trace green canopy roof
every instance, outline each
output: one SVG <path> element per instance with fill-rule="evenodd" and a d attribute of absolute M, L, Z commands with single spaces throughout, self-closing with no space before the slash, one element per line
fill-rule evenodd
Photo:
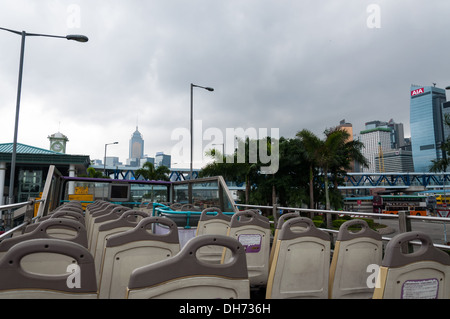
<path fill-rule="evenodd" d="M 16 152 L 22 154 L 50 154 L 48 155 L 63 154 L 48 150 L 47 150 L 40 148 L 19 143 L 17 143 L 17 147 Z M 0 153 L 12 153 L 13 149 L 13 143 L 2 143 L 4 144 L 0 144 Z"/>
<path fill-rule="evenodd" d="M 40 148 L 19 143 L 17 143 L 16 154 L 16 161 L 19 163 L 46 164 L 80 164 L 86 167 L 90 166 L 90 160 L 89 156 L 85 155 L 72 155 L 60 153 Z M 13 149 L 13 143 L 4 143 L 0 145 L 0 161 L 5 162 L 11 162 L 11 157 Z"/>

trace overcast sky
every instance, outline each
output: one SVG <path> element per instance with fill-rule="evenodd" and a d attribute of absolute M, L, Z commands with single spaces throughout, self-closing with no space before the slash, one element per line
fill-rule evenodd
<path fill-rule="evenodd" d="M 411 84 L 430 86 L 433 82 L 444 88 L 450 84 L 449 40 L 450 34 L 450 1 L 432 0 L 185 0 L 0 0 L 0 27 L 29 32 L 60 35 L 81 34 L 89 36 L 89 42 L 83 43 L 52 38 L 27 37 L 26 43 L 18 142 L 49 149 L 48 136 L 59 131 L 69 137 L 66 153 L 88 155 L 93 159 L 103 159 L 105 143 L 120 142 L 108 147 L 108 156 L 118 156 L 124 164 L 128 156 L 129 140 L 137 125 L 145 141 L 144 153 L 151 157 L 161 150 L 169 155 L 178 141 L 171 138 L 174 132 L 189 128 L 190 102 L 190 84 L 214 87 L 214 92 L 198 89 L 194 90 L 194 119 L 202 122 L 203 131 L 213 128 L 225 133 L 226 128 L 268 128 L 278 128 L 280 136 L 293 137 L 301 129 L 310 129 L 321 137 L 324 129 L 338 125 L 342 118 L 353 124 L 355 136 L 364 128 L 365 122 L 376 120 L 388 121 L 392 119 L 405 125 L 405 135 L 409 136 L 409 101 Z M 20 46 L 20 36 L 0 30 L 0 143 L 12 142 L 13 138 Z M 204 146 L 211 141 L 194 140 Z M 189 167 L 188 162 L 178 166 Z"/>

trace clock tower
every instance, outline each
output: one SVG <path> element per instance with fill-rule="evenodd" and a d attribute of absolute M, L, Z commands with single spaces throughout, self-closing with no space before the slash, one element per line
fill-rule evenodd
<path fill-rule="evenodd" d="M 47 137 L 50 141 L 50 150 L 60 153 L 66 153 L 66 144 L 68 140 L 67 136 L 66 136 L 59 132 L 57 132 Z"/>

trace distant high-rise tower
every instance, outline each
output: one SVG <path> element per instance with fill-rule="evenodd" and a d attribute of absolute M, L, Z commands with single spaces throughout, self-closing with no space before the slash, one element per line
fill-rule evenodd
<path fill-rule="evenodd" d="M 368 167 L 362 167 L 363 172 L 383 172 L 383 167 L 377 167 L 375 161 L 375 157 L 378 156 L 384 152 L 391 150 L 391 143 L 390 139 L 391 133 L 391 129 L 386 127 L 378 126 L 374 126 L 374 122 L 367 122 L 366 125 L 366 130 L 360 132 L 360 141 L 366 146 L 362 149 L 362 153 L 366 159 L 368 163 Z"/>
<path fill-rule="evenodd" d="M 169 168 L 171 167 L 171 156 L 169 155 L 167 155 L 162 152 L 157 152 L 155 158 L 155 166 L 157 167 L 161 166 L 165 166 Z"/>
<path fill-rule="evenodd" d="M 411 139 L 414 168 L 415 172 L 428 172 L 431 165 L 431 161 L 435 159 L 440 159 L 444 156 L 440 146 L 444 142 L 448 134 L 444 124 L 444 117 L 446 113 L 450 113 L 450 105 L 445 103 L 446 99 L 445 90 L 434 86 L 425 87 L 412 85 L 410 92 L 410 119 Z"/>
<path fill-rule="evenodd" d="M 347 141 L 345 142 L 352 142 L 353 140 L 353 127 L 351 123 L 347 123 L 344 118 L 343 120 L 341 120 L 339 125 L 335 128 L 346 131 L 349 135 Z M 352 161 L 350 165 L 350 167 L 349 171 L 353 172 L 354 170 L 355 172 L 355 161 Z"/>
<path fill-rule="evenodd" d="M 144 141 L 142 135 L 138 130 L 138 127 L 136 127 L 136 131 L 132 134 L 129 145 L 129 157 L 128 161 L 131 166 L 139 166 L 140 159 L 144 158 Z"/>

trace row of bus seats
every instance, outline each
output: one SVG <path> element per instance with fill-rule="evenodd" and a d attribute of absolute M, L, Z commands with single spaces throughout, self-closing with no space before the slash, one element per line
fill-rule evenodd
<path fill-rule="evenodd" d="M 434 247 L 429 237 L 421 232 L 409 232 L 395 236 L 388 244 L 383 258 L 380 234 L 369 228 L 364 220 L 349 220 L 341 226 L 331 259 L 330 235 L 314 226 L 313 221 L 296 213 L 282 215 L 276 227 L 272 247 L 270 243 L 270 229 L 268 219 L 252 210 L 236 213 L 232 217 L 224 215 L 218 208 L 207 209 L 202 212 L 195 237 L 180 249 L 177 224 L 167 217 L 151 217 L 148 213 L 105 202 L 99 201 L 87 206 L 84 217 L 79 203 L 68 203 L 26 228 L 22 234 L 0 241 L 0 298 L 242 298 L 250 298 L 250 286 L 266 286 L 266 298 L 448 298 L 450 256 Z M 420 241 L 420 249 L 406 255 L 401 248 L 412 241 Z M 372 282 L 368 267 L 380 265 L 378 280 Z M 156 225 L 167 228 L 165 234 L 156 234 L 153 230 Z M 361 227 L 359 231 L 350 231 L 355 226 Z"/>
<path fill-rule="evenodd" d="M 13 299 L 79 298 L 93 299 L 97 298 L 97 287 L 95 277 L 95 270 L 93 257 L 88 250 L 88 239 L 84 221 L 83 211 L 79 202 L 70 202 L 61 206 L 50 214 L 29 225 L 20 233 L 16 233 L 11 237 L 0 241 L 0 298 L 4 299 L 8 298 Z"/>
<path fill-rule="evenodd" d="M 384 256 L 381 235 L 370 228 L 364 220 L 357 219 L 345 222 L 340 228 L 335 244 L 333 253 L 331 253 L 331 235 L 315 227 L 311 219 L 302 217 L 297 213 L 282 214 L 275 230 L 273 242 L 269 252 L 267 220 L 252 210 L 238 213 L 231 218 L 224 215 L 216 208 L 207 209 L 210 215 L 202 213 L 198 227 L 197 236 L 204 234 L 226 234 L 237 239 L 244 247 L 247 258 L 248 275 L 251 285 L 266 285 L 266 299 L 291 298 L 328 298 L 332 299 L 367 298 L 448 298 L 450 259 L 448 254 L 434 247 L 429 237 L 421 232 L 410 232 L 397 235 L 387 245 Z M 199 257 L 206 260 L 218 262 L 221 255 L 220 249 L 205 246 Z M 422 243 L 418 251 L 411 253 L 404 253 L 401 248 L 413 241 Z M 222 250 L 222 263 L 225 255 Z M 212 210 L 216 212 L 215 216 L 211 214 Z"/>
<path fill-rule="evenodd" d="M 0 298 L 140 298 L 144 297 L 217 298 L 249 298 L 246 260 L 242 247 L 237 241 L 225 236 L 203 236 L 195 238 L 180 250 L 177 225 L 169 218 L 148 216 L 145 212 L 131 210 L 118 205 L 102 202 L 97 202 L 88 206 L 84 218 L 71 213 L 63 214 L 64 209 L 59 209 L 36 223 L 29 226 L 22 234 L 3 240 L 0 244 L 0 251 L 5 254 L 0 258 Z M 228 265 L 216 265 L 200 262 L 195 251 L 210 244 L 226 247 L 232 251 L 232 257 Z M 186 283 L 184 278 L 172 278 L 169 286 L 163 284 L 162 291 L 156 291 L 151 287 L 141 286 L 172 276 L 176 276 L 177 271 L 156 271 L 151 266 L 175 269 L 185 274 L 189 273 L 190 280 Z M 163 234 L 157 234 L 152 231 L 155 224 L 168 230 Z M 182 281 L 180 290 L 176 280 Z"/>

